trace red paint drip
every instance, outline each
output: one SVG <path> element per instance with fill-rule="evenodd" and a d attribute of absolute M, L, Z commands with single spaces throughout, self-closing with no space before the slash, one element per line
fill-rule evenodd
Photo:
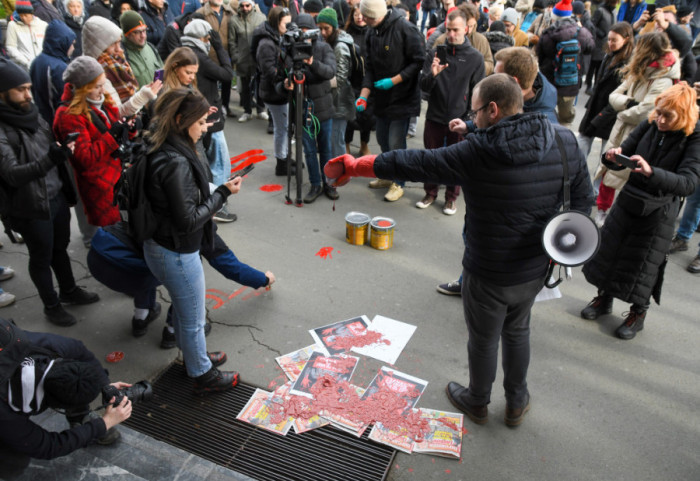
<path fill-rule="evenodd" d="M 124 353 L 120 351 L 116 351 L 109 353 L 106 357 L 106 361 L 110 363 L 116 363 L 120 361 L 124 358 Z"/>
<path fill-rule="evenodd" d="M 449 418 L 443 418 L 438 418 L 437 421 L 441 423 L 445 427 L 454 431 L 458 431 L 459 429 L 457 425 L 454 421 Z"/>
<path fill-rule="evenodd" d="M 333 247 L 323 247 L 314 255 L 320 257 L 324 260 L 328 258 L 332 259 L 332 255 L 331 254 L 333 250 Z"/>
<path fill-rule="evenodd" d="M 391 227 L 392 225 L 393 224 L 389 221 L 383 220 L 377 222 L 377 226 L 380 227 Z"/>
<path fill-rule="evenodd" d="M 451 470 L 449 469 L 445 469 L 445 470 L 444 472 L 448 474 L 451 474 Z"/>
<path fill-rule="evenodd" d="M 260 187 L 260 190 L 264 192 L 275 192 L 283 190 L 283 186 L 279 184 L 265 184 Z"/>

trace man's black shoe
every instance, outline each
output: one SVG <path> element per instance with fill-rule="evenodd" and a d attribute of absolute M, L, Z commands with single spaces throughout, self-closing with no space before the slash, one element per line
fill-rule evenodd
<path fill-rule="evenodd" d="M 132 318 L 132 335 L 135 337 L 140 337 L 146 334 L 148 326 L 152 321 L 159 317 L 161 310 L 161 303 L 156 302 L 154 308 L 150 309 L 148 314 L 145 319 L 140 319 Z"/>
<path fill-rule="evenodd" d="M 487 405 L 475 406 L 466 403 L 461 399 L 468 393 L 468 389 L 455 382 L 449 382 L 446 388 L 446 394 L 451 403 L 458 409 L 463 412 L 475 423 L 481 425 L 485 424 L 488 420 L 488 409 Z"/>
<path fill-rule="evenodd" d="M 615 333 L 618 338 L 625 340 L 629 340 L 635 337 L 637 332 L 643 330 L 646 313 L 646 311 L 639 313 L 631 310 L 628 314 L 624 322 L 616 329 Z"/>
<path fill-rule="evenodd" d="M 612 296 L 600 295 L 594 298 L 581 312 L 580 314 L 583 319 L 590 320 L 596 320 L 599 316 L 612 313 L 613 298 Z"/>
<path fill-rule="evenodd" d="M 238 372 L 232 371 L 219 371 L 216 367 L 212 367 L 208 372 L 196 378 L 195 377 L 194 393 L 201 396 L 216 392 L 221 392 L 231 389 L 237 385 L 239 381 L 239 376 Z"/>
<path fill-rule="evenodd" d="M 322 186 L 318 185 L 312 185 L 309 191 L 302 201 L 306 204 L 308 204 L 313 203 L 323 192 Z"/>
<path fill-rule="evenodd" d="M 85 305 L 94 303 L 99 301 L 99 295 L 95 293 L 89 292 L 85 290 L 80 287 L 76 286 L 72 291 L 67 293 L 63 292 L 59 293 L 59 299 L 61 303 L 68 304 Z"/>
<path fill-rule="evenodd" d="M 515 427 L 520 425 L 523 421 L 525 414 L 529 411 L 530 407 L 530 395 L 527 393 L 525 401 L 522 407 L 514 408 L 506 407 L 505 415 L 504 420 L 506 425 L 510 427 Z"/>
<path fill-rule="evenodd" d="M 51 323 L 56 325 L 65 327 L 73 325 L 77 323 L 77 319 L 71 314 L 66 311 L 65 310 L 60 303 L 55 306 L 49 307 L 44 307 L 44 312 L 46 317 Z"/>

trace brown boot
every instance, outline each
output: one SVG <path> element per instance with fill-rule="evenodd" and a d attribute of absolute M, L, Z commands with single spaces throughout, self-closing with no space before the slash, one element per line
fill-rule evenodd
<path fill-rule="evenodd" d="M 367 142 L 361 142 L 361 147 L 359 152 L 360 156 L 371 155 Z"/>

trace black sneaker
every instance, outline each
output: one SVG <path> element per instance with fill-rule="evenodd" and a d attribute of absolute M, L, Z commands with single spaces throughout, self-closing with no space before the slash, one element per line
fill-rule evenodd
<path fill-rule="evenodd" d="M 612 313 L 613 297 L 609 296 L 599 295 L 594 298 L 581 312 L 580 314 L 583 319 L 590 320 L 596 320 L 599 316 Z"/>
<path fill-rule="evenodd" d="M 313 203 L 323 192 L 322 186 L 318 185 L 312 185 L 309 191 L 302 201 L 306 204 L 308 204 Z"/>
<path fill-rule="evenodd" d="M 458 279 L 450 282 L 438 285 L 436 289 L 438 292 L 446 295 L 461 296 L 461 283 Z"/>
<path fill-rule="evenodd" d="M 212 367 L 208 372 L 196 378 L 195 377 L 194 390 L 194 394 L 201 396 L 217 392 L 222 392 L 231 389 L 237 385 L 239 381 L 239 373 L 232 371 L 219 371 L 216 367 Z"/>
<path fill-rule="evenodd" d="M 44 307 L 44 313 L 49 322 L 56 325 L 65 327 L 73 325 L 77 323 L 77 319 L 71 314 L 66 311 L 60 303 L 55 306 L 49 307 Z"/>
<path fill-rule="evenodd" d="M 170 332 L 167 325 L 163 329 L 161 342 L 159 346 L 163 349 L 171 349 L 177 346 L 174 332 Z M 212 327 L 212 323 L 206 323 L 204 329 L 205 337 L 209 335 L 211 331 Z"/>
<path fill-rule="evenodd" d="M 149 310 L 149 313 L 145 319 L 140 319 L 132 318 L 132 335 L 135 337 L 140 337 L 146 334 L 147 332 L 148 325 L 157 318 L 158 318 L 161 312 L 161 304 L 156 301 L 154 308 Z"/>
<path fill-rule="evenodd" d="M 229 223 L 233 222 L 237 220 L 237 215 L 234 213 L 230 213 L 227 209 L 226 204 L 214 215 L 213 219 L 218 222 Z"/>
<path fill-rule="evenodd" d="M 80 287 L 76 286 L 70 293 L 62 292 L 59 294 L 59 298 L 60 302 L 66 304 L 85 305 L 95 303 L 99 301 L 99 295 L 95 293 L 89 292 Z"/>

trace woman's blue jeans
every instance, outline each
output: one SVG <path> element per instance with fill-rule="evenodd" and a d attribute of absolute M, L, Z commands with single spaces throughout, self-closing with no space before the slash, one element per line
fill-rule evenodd
<path fill-rule="evenodd" d="M 279 105 L 269 104 L 264 104 L 270 112 L 273 121 L 274 133 L 274 152 L 276 159 L 285 160 L 288 155 L 288 104 Z"/>
<path fill-rule="evenodd" d="M 335 158 L 346 153 L 345 142 L 345 134 L 348 122 L 343 118 L 334 118 L 332 122 L 332 133 L 331 137 L 332 153 L 331 158 Z"/>
<path fill-rule="evenodd" d="M 401 149 L 405 150 L 407 146 L 406 142 L 406 138 L 410 121 L 410 117 L 392 119 L 388 117 L 382 117 L 376 116 L 376 136 L 382 152 L 385 153 L 394 150 Z M 394 182 L 401 187 L 405 186 L 405 181 L 398 181 Z"/>
<path fill-rule="evenodd" d="M 679 228 L 677 232 L 677 236 L 685 240 L 689 240 L 697 228 L 700 221 L 700 188 L 696 188 L 693 194 L 687 197 L 686 199 L 684 211 L 680 221 Z"/>
<path fill-rule="evenodd" d="M 144 257 L 149 268 L 153 274 L 167 289 L 171 299 L 173 314 L 173 326 L 178 347 L 182 350 L 187 372 L 190 377 L 197 377 L 203 375 L 211 369 L 212 365 L 207 355 L 204 328 L 206 320 L 205 299 L 205 282 L 203 268 L 198 251 L 191 253 L 180 253 L 172 251 L 161 246 L 153 240 L 149 240 L 143 243 Z"/>
<path fill-rule="evenodd" d="M 222 131 L 214 132 L 211 137 L 211 141 L 206 153 L 209 163 L 212 175 L 214 185 L 219 186 L 225 183 L 230 175 L 230 157 L 223 129 Z"/>

